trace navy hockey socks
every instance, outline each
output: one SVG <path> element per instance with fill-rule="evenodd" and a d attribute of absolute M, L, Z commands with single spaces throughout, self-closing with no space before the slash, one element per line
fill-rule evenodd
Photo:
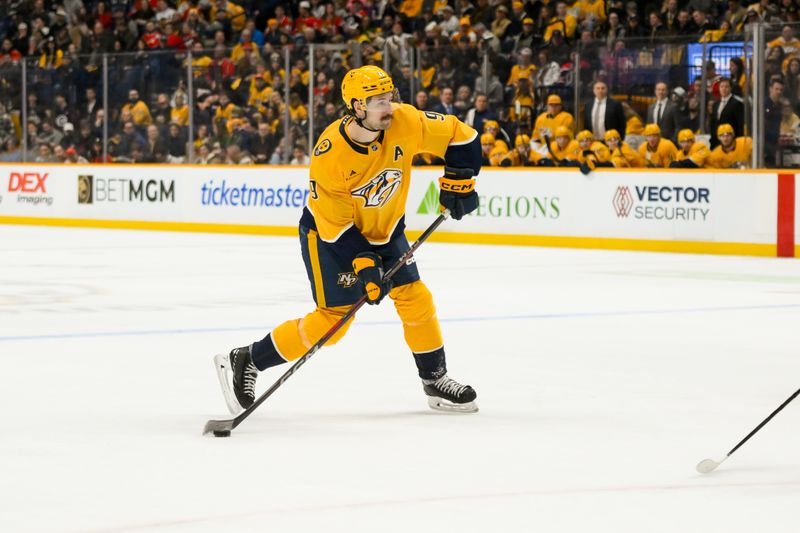
<path fill-rule="evenodd" d="M 270 367 L 282 364 L 288 361 L 279 354 L 269 333 L 265 338 L 260 341 L 254 342 L 251 347 L 251 357 L 253 363 L 260 372 Z"/>
<path fill-rule="evenodd" d="M 426 380 L 436 380 L 443 376 L 447 373 L 444 348 L 442 347 L 431 352 L 417 353 L 413 354 L 420 378 Z"/>

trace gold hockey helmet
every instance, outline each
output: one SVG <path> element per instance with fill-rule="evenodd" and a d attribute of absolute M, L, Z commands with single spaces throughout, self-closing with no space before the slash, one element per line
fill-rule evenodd
<path fill-rule="evenodd" d="M 341 85 L 343 99 L 348 111 L 353 112 L 353 100 L 359 101 L 362 107 L 366 107 L 366 100 L 370 97 L 394 91 L 394 85 L 390 76 L 382 69 L 376 66 L 368 65 L 347 71 Z"/>

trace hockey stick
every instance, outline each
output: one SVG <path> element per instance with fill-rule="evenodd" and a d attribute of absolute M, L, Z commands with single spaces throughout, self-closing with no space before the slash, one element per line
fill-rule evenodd
<path fill-rule="evenodd" d="M 203 436 L 212 432 L 216 436 L 229 436 L 231 431 L 249 416 L 306 362 L 338 331 L 344 326 L 366 302 L 367 298 L 366 294 L 361 296 L 345 315 L 335 324 L 266 391 L 249 407 L 233 419 L 223 420 L 209 420 L 204 427 Z M 437 218 L 383 276 L 384 281 L 392 278 L 414 254 L 414 253 L 442 223 L 450 217 L 450 210 L 444 210 Z"/>
<path fill-rule="evenodd" d="M 705 459 L 696 466 L 697 471 L 704 474 L 712 472 L 714 470 L 746 442 L 765 425 L 778 413 L 799 395 L 800 395 L 800 389 L 798 389 L 785 401 L 765 419 L 743 439 L 721 459 L 718 461 L 711 459 Z"/>
<path fill-rule="evenodd" d="M 546 147 L 556 167 L 561 166 L 561 161 L 555 154 L 551 146 L 550 136 L 545 134 L 544 136 L 546 144 Z"/>

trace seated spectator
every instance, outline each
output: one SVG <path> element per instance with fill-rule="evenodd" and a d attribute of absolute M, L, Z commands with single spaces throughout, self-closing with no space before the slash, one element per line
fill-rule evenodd
<path fill-rule="evenodd" d="M 457 90 L 455 100 L 453 104 L 458 118 L 463 121 L 468 110 L 473 106 L 472 93 L 470 87 L 466 85 L 460 85 Z"/>
<path fill-rule="evenodd" d="M 240 146 L 235 143 L 230 143 L 225 150 L 225 164 L 234 165 L 248 165 L 255 164 L 248 152 L 242 150 Z"/>
<path fill-rule="evenodd" d="M 68 147 L 64 152 L 64 158 L 63 163 L 68 164 L 85 164 L 89 161 L 82 155 L 78 153 L 74 147 Z"/>
<path fill-rule="evenodd" d="M 784 55 L 792 55 L 800 52 L 800 42 L 794 34 L 794 27 L 789 24 L 783 25 L 781 35 L 767 44 L 768 49 L 779 47 L 783 48 Z"/>
<path fill-rule="evenodd" d="M 171 109 L 169 120 L 168 122 L 177 124 L 182 127 L 188 126 L 189 120 L 189 110 L 186 100 L 184 93 L 176 93 L 174 97 L 175 105 Z"/>
<path fill-rule="evenodd" d="M 290 162 L 290 165 L 310 165 L 310 160 L 305 151 L 305 147 L 299 144 L 294 147 L 293 152 L 293 157 Z"/>
<path fill-rule="evenodd" d="M 646 166 L 650 168 L 668 168 L 670 164 L 676 157 L 677 149 L 670 139 L 661 138 L 661 129 L 655 124 L 648 124 L 644 129 L 644 134 L 646 142 L 639 146 L 639 154 L 645 161 Z"/>
<path fill-rule="evenodd" d="M 208 143 L 203 143 L 197 148 L 193 163 L 202 165 L 211 164 L 219 164 L 223 162 L 220 157 L 220 154 L 218 150 L 212 150 Z"/>
<path fill-rule="evenodd" d="M 537 70 L 534 74 L 534 86 L 538 89 L 547 88 L 559 83 L 561 74 L 561 67 L 558 62 L 551 60 L 550 52 L 547 49 L 539 50 Z"/>
<path fill-rule="evenodd" d="M 161 134 L 158 126 L 154 125 L 147 126 L 147 136 L 145 144 L 143 147 L 143 155 L 142 162 L 151 163 L 162 163 L 166 161 L 167 153 L 167 146 Z"/>
<path fill-rule="evenodd" d="M 780 127 L 780 136 L 791 138 L 792 142 L 800 133 L 800 118 L 795 112 L 791 104 L 787 98 L 781 99 L 782 111 Z"/>
<path fill-rule="evenodd" d="M 257 133 L 250 141 L 250 150 L 256 164 L 267 164 L 269 161 L 279 141 L 267 122 L 262 122 L 258 124 Z"/>
<path fill-rule="evenodd" d="M 34 160 L 34 162 L 39 163 L 54 163 L 58 162 L 56 158 L 53 153 L 51 145 L 47 143 L 40 143 L 37 148 L 38 154 Z"/>
<path fill-rule="evenodd" d="M 674 161 L 670 163 L 670 168 L 703 168 L 707 159 L 710 154 L 708 147 L 703 143 L 697 142 L 693 131 L 689 129 L 683 129 L 678 134 L 678 140 L 680 148 L 676 153 Z"/>
<path fill-rule="evenodd" d="M 187 139 L 180 125 L 174 122 L 169 124 L 166 145 L 167 152 L 166 157 L 166 162 L 173 164 L 180 164 L 187 161 Z"/>
<path fill-rule="evenodd" d="M 449 87 L 443 87 L 440 92 L 440 101 L 433 109 L 433 111 L 444 115 L 456 115 L 456 109 L 454 105 L 454 100 L 453 89 Z"/>
<path fill-rule="evenodd" d="M 497 120 L 497 115 L 494 110 L 490 109 L 488 105 L 488 99 L 485 93 L 477 92 L 475 98 L 474 107 L 468 110 L 465 116 L 464 122 L 479 132 L 482 132 L 484 128 L 484 122 L 487 120 Z"/>
<path fill-rule="evenodd" d="M 513 66 L 508 79 L 506 85 L 510 87 L 516 87 L 518 80 L 522 78 L 531 79 L 536 67 L 532 62 L 532 50 L 528 47 L 520 49 L 518 63 Z"/>
<path fill-rule="evenodd" d="M 123 107 L 121 112 L 129 112 L 135 125 L 142 126 L 146 126 L 152 124 L 153 120 L 149 108 L 145 102 L 140 99 L 139 92 L 135 89 L 130 89 L 128 101 Z"/>
<path fill-rule="evenodd" d="M 717 135 L 719 142 L 718 146 L 712 150 L 705 163 L 705 168 L 749 168 L 752 160 L 752 139 L 749 137 L 740 137 L 736 138 L 732 126 L 728 124 L 721 124 L 717 130 Z"/>
<path fill-rule="evenodd" d="M 429 103 L 428 93 L 424 90 L 418 90 L 415 96 L 415 100 L 414 105 L 418 110 L 423 111 L 429 111 L 428 107 Z"/>
<path fill-rule="evenodd" d="M 507 122 L 509 125 L 514 124 L 517 130 L 531 131 L 532 126 L 535 103 L 533 91 L 527 78 L 521 78 L 517 84 L 516 89 L 507 112 Z"/>

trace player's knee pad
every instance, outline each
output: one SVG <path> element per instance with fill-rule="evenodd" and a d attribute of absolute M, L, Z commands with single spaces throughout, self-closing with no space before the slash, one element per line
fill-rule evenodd
<path fill-rule="evenodd" d="M 312 346 L 340 320 L 349 310 L 351 306 L 338 306 L 340 307 L 319 308 L 305 316 L 300 322 L 299 327 L 300 333 L 303 338 L 304 343 L 308 343 L 308 349 Z M 348 320 L 326 343 L 326 345 L 332 345 L 339 341 L 346 333 L 350 326 L 353 320 Z"/>
<path fill-rule="evenodd" d="M 340 306 L 342 307 L 318 308 L 301 319 L 290 320 L 281 324 L 273 330 L 271 334 L 275 347 L 281 356 L 287 360 L 295 360 L 303 355 L 349 310 L 350 306 Z M 344 336 L 353 320 L 346 322 L 325 345 L 333 345 Z"/>
<path fill-rule="evenodd" d="M 391 291 L 390 296 L 393 300 L 397 311 L 403 324 L 405 339 L 412 352 L 427 352 L 441 347 L 443 343 L 441 332 L 432 296 L 430 292 L 423 282 L 418 281 L 398 287 Z"/>

